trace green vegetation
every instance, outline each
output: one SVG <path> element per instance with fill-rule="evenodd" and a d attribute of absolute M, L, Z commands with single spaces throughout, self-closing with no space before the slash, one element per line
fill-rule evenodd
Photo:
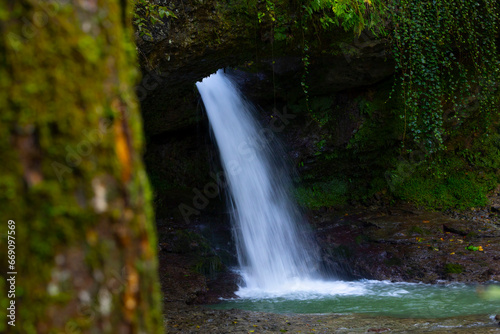
<path fill-rule="evenodd" d="M 304 166 L 305 160 L 298 162 L 308 170 L 296 192 L 299 203 L 311 208 L 342 205 L 351 200 L 367 200 L 384 195 L 386 199 L 408 201 L 429 209 L 460 208 L 485 205 L 488 193 L 499 183 L 500 153 L 498 138 L 499 108 L 498 84 L 500 75 L 497 45 L 499 14 L 498 2 L 491 0 L 472 1 L 358 0 L 283 1 L 232 0 L 227 2 L 215 2 L 213 16 L 221 23 L 211 31 L 199 35 L 211 47 L 223 43 L 226 35 L 244 33 L 241 43 L 255 43 L 255 54 L 267 43 L 267 56 L 275 57 L 289 52 L 302 57 L 303 71 L 299 75 L 303 95 L 297 94 L 297 101 L 288 101 L 291 110 L 316 122 L 319 138 L 315 139 L 314 166 Z M 396 69 L 395 78 L 366 89 L 374 92 L 355 92 L 349 96 L 356 104 L 340 105 L 334 96 L 314 96 L 310 86 L 311 78 L 310 71 L 318 54 L 347 54 L 342 45 L 349 44 L 358 36 L 365 37 L 369 35 L 387 39 L 389 58 L 394 58 Z M 139 1 L 137 15 L 143 19 L 134 22 L 158 25 L 159 7 L 150 6 L 152 1 Z M 346 113 L 357 126 L 351 134 L 341 133 L 342 118 Z M 174 17 L 172 4 L 160 18 L 162 22 Z M 336 138 L 349 136 L 348 143 L 335 143 Z M 180 10 L 178 16 L 174 21 L 183 20 Z"/>
<path fill-rule="evenodd" d="M 446 151 L 438 152 L 433 160 L 412 161 L 404 160 L 398 162 L 395 169 L 388 173 L 388 181 L 396 197 L 430 209 L 443 209 L 450 208 L 465 209 L 471 207 L 483 206 L 487 204 L 487 194 L 500 183 L 500 175 L 499 171 L 500 165 L 499 157 L 500 147 L 500 136 L 498 133 L 487 137 L 483 140 L 478 140 L 473 143 L 470 148 L 457 148 L 453 151 Z M 461 138 L 458 134 L 454 141 L 468 139 L 467 137 Z"/>
<path fill-rule="evenodd" d="M 163 19 L 170 18 L 178 18 L 169 7 L 159 5 L 150 0 L 129 0 L 134 7 L 133 14 L 133 24 L 136 29 L 141 37 L 147 37 L 152 41 L 155 28 L 156 26 L 165 24 Z"/>
<path fill-rule="evenodd" d="M 453 263 L 448 263 L 446 264 L 445 265 L 445 272 L 448 274 L 459 274 L 463 272 L 464 268 L 462 265 Z"/>
<path fill-rule="evenodd" d="M 459 178 L 452 177 L 439 179 L 420 177 L 415 177 L 405 182 L 401 188 L 397 189 L 395 195 L 402 199 L 430 209 L 444 209 L 453 208 L 464 209 L 476 206 L 483 206 L 487 204 L 486 192 L 484 188 L 465 177 Z"/>
<path fill-rule="evenodd" d="M 363 201 L 370 199 L 378 192 L 386 192 L 387 184 L 385 172 L 392 167 L 399 150 L 398 134 L 403 122 L 398 118 L 394 116 L 395 110 L 400 106 L 398 98 L 389 99 L 389 95 L 392 89 L 393 84 L 390 80 L 379 85 L 378 90 L 361 93 L 354 97 L 347 99 L 333 95 L 329 97 L 316 97 L 311 99 L 311 112 L 319 128 L 318 133 L 322 136 L 315 142 L 315 163 L 302 178 L 301 187 L 298 192 L 298 199 L 301 204 L 311 208 L 315 208 L 323 206 L 339 206 L 345 204 L 350 200 Z M 352 134 L 352 128 L 347 130 L 345 124 L 361 124 Z M 334 143 L 335 138 L 347 138 L 347 143 L 340 145 Z M 290 106 L 293 111 L 302 104 Z M 333 183 L 330 175 L 337 175 Z"/>
<path fill-rule="evenodd" d="M 379 35 L 388 35 L 392 46 L 392 54 L 396 61 L 396 70 L 401 73 L 396 83 L 403 99 L 404 107 L 398 110 L 397 114 L 404 122 L 402 144 L 408 149 L 423 148 L 426 154 L 432 154 L 439 150 L 446 149 L 445 141 L 448 134 L 447 122 L 464 123 L 464 111 L 470 96 L 477 99 L 480 105 L 476 117 L 481 120 L 478 129 L 485 133 L 492 132 L 492 118 L 499 108 L 498 81 L 500 73 L 496 41 L 499 25 L 499 6 L 496 0 L 468 0 L 459 2 L 446 0 L 430 1 L 398 0 L 391 1 L 367 0 L 325 0 L 306 2 L 300 9 L 293 6 L 285 7 L 283 2 L 266 0 L 265 10 L 257 7 L 258 23 L 265 26 L 267 19 L 276 40 L 293 40 L 302 45 L 304 70 L 301 82 L 306 98 L 306 108 L 309 108 L 309 87 L 307 83 L 308 69 L 310 62 L 308 35 L 312 28 L 318 34 L 320 30 L 330 30 L 339 26 L 357 36 L 366 30 Z M 303 11 L 302 17 L 296 13 Z M 383 23 L 387 19 L 391 24 Z"/>
<path fill-rule="evenodd" d="M 408 229 L 408 230 L 407 234 L 409 235 L 418 234 L 423 236 L 424 235 L 429 235 L 433 233 L 427 229 L 422 228 L 415 225 Z"/>
<path fill-rule="evenodd" d="M 338 179 L 331 179 L 331 181 L 314 184 L 308 187 L 299 187 L 296 191 L 296 197 L 300 205 L 313 209 L 317 209 L 323 207 L 341 206 L 346 204 L 348 186 L 346 182 Z"/>
<path fill-rule="evenodd" d="M 405 131 L 403 135 L 403 146 L 408 133 L 412 140 L 430 154 L 442 149 L 446 149 L 445 138 L 447 131 L 446 121 L 461 124 L 464 120 L 462 115 L 470 97 L 477 98 L 481 104 L 476 116 L 482 123 L 478 129 L 489 133 L 492 129 L 491 116 L 499 110 L 497 83 L 500 75 L 499 58 L 496 46 L 496 39 L 498 35 L 499 9 L 498 1 L 492 0 L 475 0 L 453 1 L 445 0 L 427 1 L 399 0 L 392 3 L 389 13 L 394 26 L 392 37 L 393 54 L 396 61 L 396 70 L 401 71 L 400 82 L 405 104 L 399 115 L 405 122 Z"/>
<path fill-rule="evenodd" d="M 194 271 L 201 274 L 205 276 L 209 279 L 216 278 L 217 274 L 225 270 L 225 267 L 221 260 L 220 256 L 213 255 L 215 256 L 204 257 L 200 257 L 197 263 L 193 267 Z"/>
<path fill-rule="evenodd" d="M 470 116 L 465 124 L 449 131 L 446 150 L 439 150 L 430 157 L 425 149 L 409 151 L 400 149 L 398 144 L 404 131 L 404 120 L 394 116 L 404 105 L 395 97 L 388 99 L 392 84 L 388 82 L 379 86 L 376 94 L 366 93 L 359 95 L 354 104 L 334 106 L 333 99 L 324 97 L 311 99 L 311 106 L 322 132 L 321 138 L 316 142 L 315 165 L 302 178 L 302 184 L 297 193 L 299 202 L 309 208 L 317 208 L 323 206 L 338 206 L 351 200 L 368 200 L 376 193 L 385 194 L 391 199 L 407 201 L 430 210 L 436 210 L 452 208 L 461 209 L 487 205 L 487 194 L 500 183 L 500 132 L 491 133 L 487 136 L 474 131 L 477 127 L 475 123 L 480 121 Z M 332 147 L 331 138 L 338 136 L 339 126 L 343 121 L 337 117 L 344 117 L 345 113 L 334 108 L 346 110 L 359 109 L 359 116 L 351 115 L 353 121 L 362 120 L 362 124 L 351 137 L 346 147 Z M 328 184 L 332 174 L 343 179 L 342 187 Z"/>
<path fill-rule="evenodd" d="M 441 1 L 435 2 L 403 0 L 388 2 L 388 8 L 375 4 L 377 15 L 385 15 L 393 24 L 390 31 L 377 30 L 388 34 L 396 62 L 397 75 L 390 94 L 391 102 L 379 95 L 375 99 L 361 95 L 358 106 L 364 121 L 347 144 L 347 151 L 338 148 L 332 153 L 318 157 L 326 163 L 331 158 L 330 165 L 339 165 L 335 173 L 350 180 L 347 194 L 343 194 L 343 199 L 366 199 L 378 192 L 388 190 L 393 199 L 408 201 L 428 209 L 452 208 L 461 209 L 487 205 L 487 194 L 500 182 L 499 169 L 500 145 L 498 129 L 500 107 L 498 86 L 500 71 L 496 40 L 498 35 L 499 9 L 496 1 Z M 335 109 L 311 105 L 310 114 L 317 124 L 333 134 L 332 127 L 335 123 Z M 322 170 L 318 169 L 318 178 L 325 178 Z M 357 167 L 351 171 L 342 164 Z M 397 142 L 402 143 L 402 149 L 397 149 Z M 329 198 L 329 202 L 335 203 L 340 201 Z M 370 180 L 362 181 L 368 175 Z"/>

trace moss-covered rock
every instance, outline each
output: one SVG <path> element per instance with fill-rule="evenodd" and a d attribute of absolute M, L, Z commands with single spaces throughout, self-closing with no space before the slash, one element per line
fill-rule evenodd
<path fill-rule="evenodd" d="M 463 272 L 464 270 L 463 266 L 459 264 L 453 263 L 449 263 L 445 264 L 445 272 L 448 274 L 459 274 Z"/>

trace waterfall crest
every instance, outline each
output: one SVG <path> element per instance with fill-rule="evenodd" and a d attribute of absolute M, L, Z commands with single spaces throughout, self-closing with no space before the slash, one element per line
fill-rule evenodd
<path fill-rule="evenodd" d="M 253 115 L 254 107 L 242 97 L 238 89 L 220 69 L 216 74 L 210 76 L 197 83 L 197 87 L 202 97 L 212 130 L 220 152 L 220 156 L 229 187 L 230 198 L 228 199 L 239 261 L 243 278 L 247 288 L 268 291 L 277 291 L 288 285 L 314 278 L 318 262 L 317 248 L 311 240 L 306 224 L 303 224 L 301 215 L 290 195 L 291 181 L 289 173 L 281 168 L 284 155 L 280 145 L 270 129 L 262 128 Z"/>

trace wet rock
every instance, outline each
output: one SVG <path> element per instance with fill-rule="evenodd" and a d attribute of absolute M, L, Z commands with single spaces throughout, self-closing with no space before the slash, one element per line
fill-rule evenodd
<path fill-rule="evenodd" d="M 193 226 L 187 227 L 182 225 L 175 229 L 175 223 L 158 225 L 159 253 L 159 274 L 165 303 L 196 304 L 211 304 L 219 302 L 221 298 L 235 298 L 234 293 L 237 289 L 238 275 L 229 271 L 221 259 L 223 254 L 227 253 L 226 249 L 213 247 L 213 243 L 198 232 L 199 227 Z M 229 263 L 232 259 L 226 258 L 224 262 Z"/>
<path fill-rule="evenodd" d="M 219 274 L 216 278 L 208 281 L 207 285 L 207 289 L 204 293 L 199 295 L 191 304 L 215 304 L 220 302 L 222 298 L 226 299 L 231 298 L 237 298 L 234 292 L 238 289 L 238 282 L 242 280 L 238 275 L 232 272 L 227 271 Z"/>
<path fill-rule="evenodd" d="M 477 334 L 490 333 L 495 330 L 488 316 L 481 315 L 440 319 L 401 319 L 382 316 L 375 316 L 351 314 L 347 315 L 331 314 L 322 315 L 304 314 L 276 314 L 235 310 L 211 310 L 198 306 L 167 305 L 165 317 L 166 329 L 168 333 L 273 333 L 320 333 L 324 334 L 337 333 L 341 334 L 356 333 L 384 333 L 388 332 L 403 333 L 416 333 L 431 332 L 436 334 L 461 333 L 466 334 L 473 333 Z"/>
<path fill-rule="evenodd" d="M 453 233 L 463 236 L 466 236 L 467 234 L 468 233 L 463 230 L 460 230 L 454 227 L 450 227 L 445 224 L 443 224 L 443 230 L 446 234 L 446 232 Z"/>
<path fill-rule="evenodd" d="M 483 218 L 472 220 L 468 216 L 461 219 L 455 219 L 440 213 L 414 212 L 403 208 L 391 208 L 390 211 L 363 212 L 346 216 L 339 216 L 318 213 L 317 226 L 321 231 L 317 238 L 323 251 L 324 264 L 337 276 L 344 278 L 369 278 L 383 280 L 435 283 L 440 281 L 485 282 L 498 279 L 500 274 L 500 231 L 497 221 Z"/>

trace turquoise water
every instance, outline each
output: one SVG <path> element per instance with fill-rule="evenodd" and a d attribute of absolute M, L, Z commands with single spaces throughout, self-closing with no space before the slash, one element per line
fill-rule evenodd
<path fill-rule="evenodd" d="M 232 308 L 273 313 L 357 313 L 401 317 L 424 318 L 436 318 L 480 314 L 500 314 L 500 300 L 488 299 L 483 294 L 478 293 L 478 289 L 489 288 L 463 284 L 432 285 L 417 283 L 392 283 L 385 281 L 377 281 L 364 280 L 353 282 L 334 281 L 330 282 L 321 281 L 299 282 L 291 286 L 284 286 L 278 291 L 261 291 L 242 288 L 237 293 L 241 298 L 226 300 L 212 307 L 216 309 L 228 309 Z"/>

